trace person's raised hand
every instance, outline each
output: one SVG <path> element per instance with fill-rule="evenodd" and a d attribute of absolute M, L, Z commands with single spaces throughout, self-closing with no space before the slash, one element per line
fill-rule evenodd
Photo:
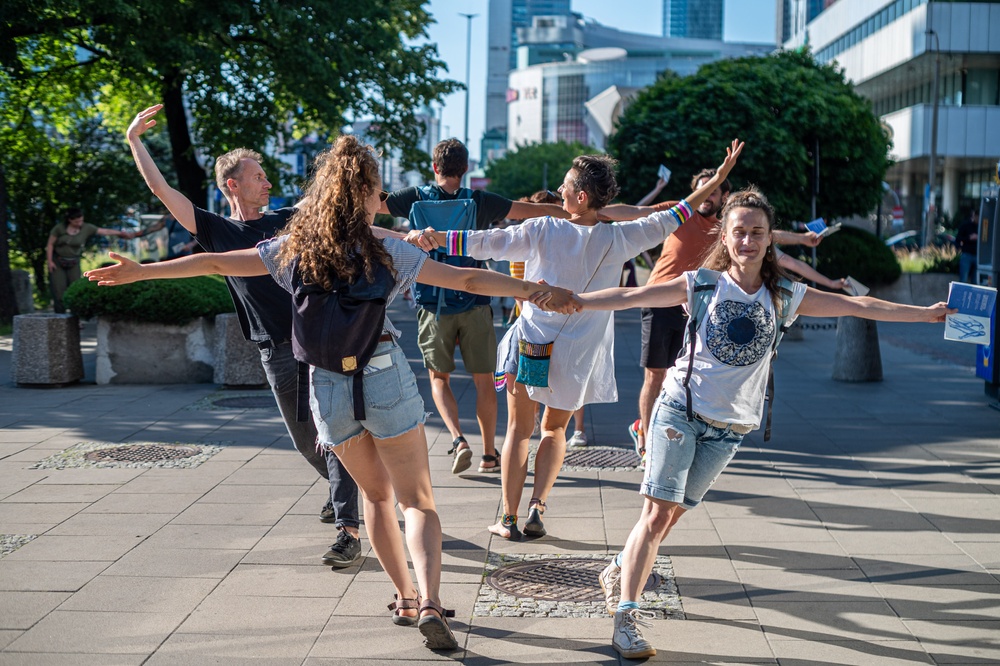
<path fill-rule="evenodd" d="M 155 126 L 157 122 L 153 117 L 163 108 L 163 104 L 157 104 L 146 109 L 138 113 L 129 126 L 126 132 L 127 139 L 131 141 L 136 139 L 148 130 Z"/>
<path fill-rule="evenodd" d="M 85 271 L 84 275 L 91 281 L 97 282 L 99 286 L 114 286 L 126 284 L 137 281 L 141 270 L 140 264 L 115 252 L 109 252 L 110 258 L 120 263 L 113 265 Z"/>
<path fill-rule="evenodd" d="M 744 147 L 744 142 L 734 139 L 729 147 L 726 148 L 727 153 L 726 158 L 716 171 L 721 175 L 722 179 L 726 177 L 734 167 Z"/>

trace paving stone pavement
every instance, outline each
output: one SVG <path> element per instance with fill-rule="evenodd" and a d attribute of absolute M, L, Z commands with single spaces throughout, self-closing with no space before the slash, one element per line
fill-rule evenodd
<path fill-rule="evenodd" d="M 57 389 L 19 389 L 10 384 L 10 336 L 0 340 L 0 664 L 261 664 L 314 666 L 359 663 L 621 663 L 610 647 L 611 619 L 568 606 L 570 617 L 494 617 L 476 607 L 486 597 L 484 574 L 498 562 L 551 556 L 607 559 L 621 548 L 641 508 L 635 469 L 564 471 L 551 495 L 544 538 L 511 543 L 493 538 L 485 529 L 499 511 L 499 477 L 473 472 L 451 476 L 448 434 L 434 415 L 427 427 L 435 492 L 444 530 L 442 600 L 455 610 L 460 649 L 446 656 L 425 650 L 415 629 L 394 627 L 385 609 L 393 591 L 364 540 L 366 560 L 336 573 L 319 563 L 335 532 L 316 517 L 324 501 L 324 484 L 291 447 L 276 409 L 217 407 L 219 397 L 254 397 L 260 391 L 222 391 L 215 385 L 95 386 L 93 323 L 82 332 L 87 379 L 80 385 Z M 835 331 L 807 330 L 803 341 L 785 341 L 776 364 L 777 392 L 772 441 L 753 432 L 701 507 L 684 518 L 659 552 L 679 595 L 679 611 L 644 632 L 660 652 L 651 662 L 817 666 L 827 664 L 998 664 L 1000 660 L 1000 420 L 973 374 L 974 347 L 940 341 L 939 327 L 880 324 L 884 382 L 848 385 L 831 381 Z M 586 435 L 593 445 L 626 447 L 640 384 L 638 314 L 618 315 L 616 349 L 620 402 L 587 408 Z M 215 446 L 199 463 L 164 467 L 39 467 L 76 446 L 94 442 L 115 445 L 145 442 Z M 415 316 L 401 304 L 392 311 L 430 412 L 434 409 L 415 343 Z M 453 379 L 467 436 L 477 454 L 481 452 L 471 380 L 460 366 Z M 498 441 L 502 441 L 505 410 L 502 403 Z"/>

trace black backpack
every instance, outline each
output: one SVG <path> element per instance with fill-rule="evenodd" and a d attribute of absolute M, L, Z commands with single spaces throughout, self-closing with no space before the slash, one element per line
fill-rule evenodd
<path fill-rule="evenodd" d="M 395 278 L 391 270 L 378 263 L 371 281 L 363 273 L 352 283 L 338 277 L 331 271 L 332 290 L 327 290 L 320 285 L 303 282 L 297 258 L 292 264 L 293 276 L 293 307 L 291 343 L 294 357 L 300 362 L 299 371 L 297 417 L 300 422 L 308 418 L 308 364 L 333 372 L 353 377 L 353 406 L 355 420 L 366 419 L 362 389 L 363 371 L 374 353 L 382 333 L 388 297 L 395 286 Z"/>

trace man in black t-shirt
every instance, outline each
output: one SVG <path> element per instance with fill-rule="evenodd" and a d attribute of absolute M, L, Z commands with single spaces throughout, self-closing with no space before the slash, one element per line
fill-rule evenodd
<path fill-rule="evenodd" d="M 321 453 L 316 450 L 317 432 L 311 419 L 301 422 L 296 421 L 298 363 L 293 356 L 290 343 L 292 310 L 291 296 L 268 275 L 252 277 L 226 277 L 227 282 L 244 336 L 259 346 L 262 364 L 289 434 L 298 450 L 330 484 L 330 499 L 319 515 L 322 522 L 334 522 L 340 531 L 337 540 L 323 558 L 323 562 L 337 568 L 349 566 L 360 557 L 358 490 L 356 484 L 333 452 Z M 260 212 L 268 205 L 271 186 L 261 165 L 261 155 L 248 149 L 236 149 L 218 158 L 215 165 L 216 182 L 232 208 L 229 218 L 195 207 L 182 193 L 170 187 L 161 174 L 140 139 L 141 135 L 156 123 L 153 118 L 163 105 L 156 105 L 138 114 L 127 130 L 127 136 L 136 164 L 150 189 L 207 252 L 219 252 L 251 248 L 261 241 L 272 237 L 285 226 L 294 208 Z"/>
<path fill-rule="evenodd" d="M 467 311 L 450 314 L 438 313 L 434 307 L 422 306 L 418 313 L 419 326 L 418 341 L 425 364 L 429 371 L 434 403 L 453 439 L 451 452 L 455 457 L 451 472 L 458 474 L 471 466 L 472 451 L 462 433 L 456 400 L 450 386 L 450 374 L 455 370 L 454 349 L 458 345 L 467 371 L 472 375 L 477 394 L 476 413 L 483 440 L 484 452 L 479 468 L 479 472 L 500 472 L 500 466 L 495 447 L 497 408 L 494 386 L 497 342 L 493 325 L 493 316 L 489 297 L 478 297 Z M 523 219 L 546 216 L 568 217 L 559 205 L 518 202 L 484 191 L 472 191 L 471 198 L 476 203 L 476 228 L 482 230 L 508 217 Z M 448 139 L 438 143 L 433 152 L 434 200 L 452 200 L 458 197 L 462 179 L 468 168 L 468 150 L 458 139 Z M 382 205 L 380 212 L 408 218 L 413 204 L 422 199 L 420 188 L 413 187 L 392 192 Z M 484 268 L 483 262 L 478 262 L 478 268 Z"/>

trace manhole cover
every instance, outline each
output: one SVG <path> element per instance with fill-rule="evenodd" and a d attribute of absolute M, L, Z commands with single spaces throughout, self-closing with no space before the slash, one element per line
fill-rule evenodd
<path fill-rule="evenodd" d="M 273 395 L 263 395 L 261 396 L 246 396 L 222 398 L 213 400 L 212 404 L 217 407 L 235 409 L 268 409 L 277 407 Z"/>
<path fill-rule="evenodd" d="M 516 597 L 540 600 L 585 602 L 604 601 L 604 594 L 598 582 L 599 573 L 607 566 L 607 560 L 595 559 L 560 558 L 556 559 L 524 562 L 502 567 L 492 572 L 485 580 L 490 587 Z M 661 582 L 660 575 L 652 573 L 646 583 L 644 591 L 655 589 Z"/>
<path fill-rule="evenodd" d="M 633 450 L 616 447 L 608 447 L 604 448 L 591 448 L 566 451 L 564 465 L 570 467 L 605 468 L 614 468 L 635 467 L 639 465 L 640 460 Z"/>
<path fill-rule="evenodd" d="M 200 448 L 191 446 L 141 445 L 113 447 L 99 449 L 88 452 L 83 456 L 87 460 L 97 462 L 157 462 L 183 459 L 198 455 L 202 452 Z"/>

